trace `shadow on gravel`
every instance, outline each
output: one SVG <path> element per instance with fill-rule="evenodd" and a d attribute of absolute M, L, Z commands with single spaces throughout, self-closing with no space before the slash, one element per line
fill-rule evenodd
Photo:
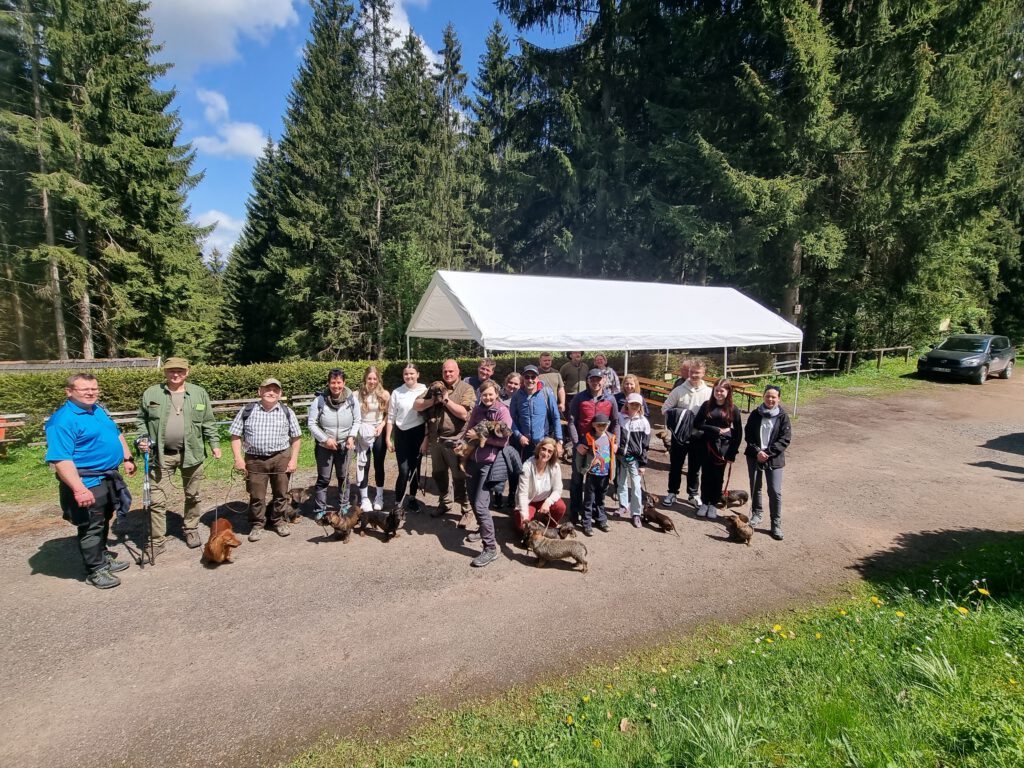
<path fill-rule="evenodd" d="M 979 462 L 972 462 L 968 465 L 983 468 L 989 468 L 997 471 L 1014 473 L 1024 475 L 1024 467 L 992 461 L 983 461 Z M 1019 482 L 1024 482 L 1024 477 L 1017 477 L 1004 475 L 999 478 L 1001 479 Z"/>
<path fill-rule="evenodd" d="M 1010 433 L 989 440 L 982 444 L 980 447 L 1024 456 L 1024 433 Z"/>
<path fill-rule="evenodd" d="M 955 576 L 962 586 L 969 586 L 974 579 L 986 579 L 990 589 L 998 589 L 1001 594 L 1024 598 L 1024 578 L 1021 554 L 1024 550 L 1024 533 L 973 528 L 969 529 L 930 531 L 901 534 L 893 547 L 866 556 L 853 566 L 869 582 L 887 586 L 930 587 L 937 576 Z"/>
<path fill-rule="evenodd" d="M 63 538 L 47 540 L 41 544 L 37 552 L 33 553 L 28 560 L 32 575 L 40 574 L 56 578 L 83 581 L 86 575 L 76 537 L 73 535 Z"/>

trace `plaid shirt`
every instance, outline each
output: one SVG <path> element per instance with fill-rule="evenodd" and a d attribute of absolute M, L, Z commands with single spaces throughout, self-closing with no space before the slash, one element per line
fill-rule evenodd
<path fill-rule="evenodd" d="M 240 410 L 230 425 L 229 434 L 243 438 L 245 453 L 257 456 L 267 456 L 287 449 L 291 443 L 291 439 L 302 435 L 295 413 L 278 402 L 269 412 L 258 403 L 244 422 L 242 417 L 245 407 Z"/>

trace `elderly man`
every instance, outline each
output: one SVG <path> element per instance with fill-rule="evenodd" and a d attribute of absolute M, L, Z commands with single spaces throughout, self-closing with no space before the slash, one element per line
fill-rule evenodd
<path fill-rule="evenodd" d="M 587 389 L 575 396 L 570 403 L 568 409 L 568 422 L 571 441 L 574 448 L 570 490 L 570 511 L 575 522 L 583 520 L 583 502 L 584 478 L 587 473 L 586 459 L 588 452 L 587 436 L 595 416 L 601 414 L 606 417 L 611 427 L 609 431 L 617 443 L 619 431 L 615 399 L 613 395 L 606 390 L 604 375 L 601 370 L 594 368 L 589 371 L 587 382 Z"/>
<path fill-rule="evenodd" d="M 134 475 L 136 468 L 124 438 L 103 407 L 97 404 L 99 389 L 96 378 L 90 374 L 78 373 L 69 377 L 66 388 L 67 401 L 47 420 L 45 429 L 47 441 L 46 461 L 53 467 L 60 481 L 59 500 L 64 518 L 77 527 L 78 544 L 87 573 L 87 582 L 100 590 L 119 586 L 120 580 L 114 573 L 128 568 L 128 563 L 117 563 L 114 554 L 106 549 L 110 520 L 117 509 L 131 503 L 125 483 L 118 471 L 120 464 L 124 462 L 127 474 Z"/>
<path fill-rule="evenodd" d="M 246 404 L 235 417 L 229 428 L 235 468 L 245 472 L 247 489 L 250 498 L 248 512 L 252 528 L 248 536 L 250 542 L 258 541 L 268 523 L 282 537 L 290 534 L 285 516 L 288 504 L 288 489 L 290 476 L 296 469 L 300 446 L 300 427 L 292 409 L 281 403 L 282 385 L 276 378 L 267 378 L 259 386 L 259 402 Z M 272 499 L 268 522 L 266 495 L 268 480 L 271 488 Z"/>
<path fill-rule="evenodd" d="M 449 472 L 455 503 L 459 505 L 462 517 L 458 526 L 465 528 L 473 517 L 473 510 L 468 498 L 466 476 L 454 447 L 476 402 L 477 394 L 469 383 L 460 379 L 460 372 L 456 360 L 448 359 L 442 365 L 442 381 L 446 391 L 437 399 L 430 388 L 420 399 L 421 403 L 430 403 L 426 409 L 416 406 L 427 418 L 427 439 L 431 458 L 432 476 L 437 486 L 438 505 L 432 516 L 439 517 L 447 514 L 450 508 L 449 485 Z"/>
<path fill-rule="evenodd" d="M 675 503 L 680 487 L 683 464 L 687 462 L 687 487 L 688 503 L 699 509 L 702 502 L 698 494 L 700 466 L 702 459 L 702 440 L 690 440 L 692 420 L 705 402 L 711 398 L 712 389 L 704 380 L 706 370 L 704 362 L 695 358 L 684 361 L 682 368 L 689 377 L 671 391 L 662 406 L 662 411 L 666 418 L 666 426 L 674 433 L 671 445 L 667 493 L 661 503 L 668 508 Z"/>
<path fill-rule="evenodd" d="M 149 472 L 152 485 L 152 498 L 150 518 L 151 541 L 154 555 L 164 552 L 167 521 L 166 498 L 175 471 L 180 473 L 184 496 L 183 524 L 185 541 L 189 548 L 200 547 L 201 541 L 198 526 L 200 515 L 200 492 L 207 442 L 215 459 L 220 459 L 219 434 L 209 396 L 205 389 L 188 381 L 189 361 L 179 357 L 170 357 L 163 366 L 165 382 L 148 387 L 141 396 L 137 418 L 140 450 L 150 454 Z"/>
<path fill-rule="evenodd" d="M 556 395 L 558 410 L 560 414 L 565 412 L 566 396 L 566 388 L 560 371 L 553 368 L 553 360 L 551 352 L 542 352 L 538 358 L 538 378 L 542 382 Z"/>

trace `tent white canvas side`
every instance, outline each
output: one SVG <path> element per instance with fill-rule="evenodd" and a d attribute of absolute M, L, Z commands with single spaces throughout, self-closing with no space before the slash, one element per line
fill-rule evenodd
<path fill-rule="evenodd" d="M 433 277 L 407 327 L 406 336 L 475 341 L 487 350 L 600 349 L 638 350 L 695 348 L 716 348 L 802 342 L 802 330 L 733 288 L 468 272 L 438 271 Z"/>

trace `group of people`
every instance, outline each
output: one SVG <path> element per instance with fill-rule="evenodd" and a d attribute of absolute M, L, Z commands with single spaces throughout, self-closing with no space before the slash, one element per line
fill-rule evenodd
<path fill-rule="evenodd" d="M 416 513 L 422 456 L 428 455 L 439 502 L 431 514 L 440 518 L 458 506 L 460 528 L 469 529 L 466 541 L 483 543 L 471 565 L 482 568 L 496 559 L 498 552 L 491 506 L 507 507 L 520 533 L 538 516 L 557 526 L 568 515 L 587 537 L 610 528 L 604 500 L 610 490 L 618 499 L 617 512 L 641 527 L 645 475 L 652 431 L 648 408 L 635 375 L 619 376 L 599 354 L 588 367 L 580 352 L 571 352 L 567 363 L 555 370 L 550 353 L 506 377 L 502 388 L 494 379 L 495 360 L 481 359 L 476 374 L 463 378 L 456 360 L 444 361 L 440 380 L 427 387 L 413 362 L 403 368 L 403 385 L 388 393 L 377 368 L 369 366 L 356 390 L 350 389 L 343 369 L 331 369 L 324 389 L 309 406 L 306 422 L 314 441 L 317 478 L 312 500 L 318 519 L 327 512 L 327 490 L 336 477 L 343 505 L 350 494 L 363 511 L 383 510 L 386 452 L 396 454 L 395 504 Z M 791 427 L 774 386 L 766 387 L 763 404 L 750 416 L 744 432 L 730 382 L 721 379 L 712 387 L 704 382 L 705 364 L 694 359 L 685 361 L 681 376 L 662 407 L 672 439 L 666 507 L 676 504 L 685 463 L 688 500 L 702 517 L 712 518 L 744 435 L 754 524 L 761 522 L 761 486 L 767 480 L 772 537 L 781 540 L 781 482 Z M 127 568 L 106 545 L 111 517 L 131 504 L 120 466 L 131 476 L 137 469 L 127 442 L 102 406 L 95 377 L 81 372 L 68 378 L 66 403 L 47 421 L 47 457 L 60 481 L 60 503 L 64 517 L 76 526 L 88 582 L 101 589 L 119 585 L 116 573 Z M 139 401 L 137 447 L 148 456 L 152 491 L 149 545 L 157 555 L 166 547 L 167 497 L 173 475 L 179 473 L 184 494 L 183 525 L 186 546 L 199 548 L 200 489 L 207 452 L 221 458 L 218 426 L 207 391 L 188 381 L 189 363 L 174 356 L 163 365 L 165 381 L 147 388 Z M 259 399 L 240 408 L 228 428 L 235 468 L 245 473 L 251 541 L 259 541 L 266 529 L 288 536 L 289 482 L 297 467 L 302 433 L 295 412 L 282 401 L 282 384 L 269 377 L 258 386 Z M 483 422 L 503 422 L 509 436 L 491 430 L 465 458 L 457 451 L 469 431 L 484 427 Z M 571 465 L 568 505 L 563 498 L 562 455 Z M 349 488 L 351 461 L 356 461 L 356 482 Z"/>

